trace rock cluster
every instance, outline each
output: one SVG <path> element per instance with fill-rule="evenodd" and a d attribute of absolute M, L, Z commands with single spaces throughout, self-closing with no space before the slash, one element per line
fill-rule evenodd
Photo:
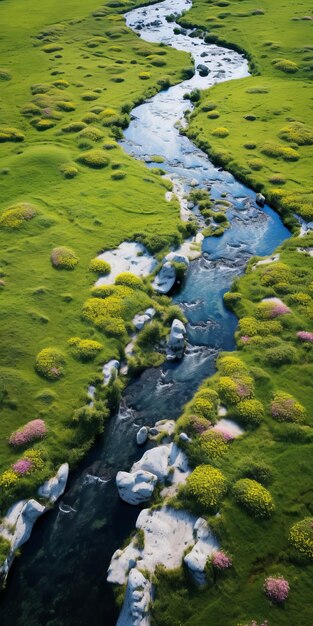
<path fill-rule="evenodd" d="M 151 321 L 155 315 L 156 312 L 154 308 L 150 307 L 143 313 L 145 314 L 139 314 L 134 317 L 132 321 L 137 331 L 142 330 L 142 329 L 145 325 L 145 324 Z"/>
<path fill-rule="evenodd" d="M 159 293 L 163 294 L 167 294 L 171 290 L 174 285 L 176 281 L 177 276 L 176 274 L 175 263 L 183 264 L 187 268 L 189 264 L 189 259 L 184 255 L 175 252 L 171 252 L 165 256 L 162 261 L 162 267 L 160 271 L 155 278 L 153 282 L 153 286 L 155 290 Z"/>

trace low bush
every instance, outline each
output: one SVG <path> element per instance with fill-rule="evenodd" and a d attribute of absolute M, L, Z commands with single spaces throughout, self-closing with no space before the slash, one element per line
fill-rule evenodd
<path fill-rule="evenodd" d="M 229 130 L 225 127 L 218 127 L 212 131 L 211 134 L 216 137 L 220 138 L 224 138 L 228 136 L 229 134 Z"/>
<path fill-rule="evenodd" d="M 59 45 L 61 44 L 53 43 L 48 43 L 43 46 L 42 49 L 45 53 L 52 53 L 57 52 L 63 50 L 63 46 Z"/>
<path fill-rule="evenodd" d="M 271 414 L 273 418 L 280 422 L 303 422 L 305 415 L 305 410 L 303 406 L 291 395 L 282 391 L 280 391 L 275 393 L 273 400 L 271 401 L 270 408 Z"/>
<path fill-rule="evenodd" d="M 216 403 L 209 398 L 198 396 L 193 404 L 192 410 L 195 414 L 208 420 L 211 422 L 215 422 L 216 420 L 217 408 Z"/>
<path fill-rule="evenodd" d="M 12 75 L 11 74 L 8 70 L 1 68 L 0 69 L 0 81 L 8 81 L 12 79 Z"/>
<path fill-rule="evenodd" d="M 296 73 L 299 69 L 299 68 L 296 63 L 290 60 L 286 59 L 279 59 L 273 62 L 273 64 L 274 68 L 284 72 L 287 73 Z"/>
<path fill-rule="evenodd" d="M 227 376 L 245 374 L 247 373 L 247 367 L 245 363 L 238 358 L 233 356 L 224 356 L 218 360 L 218 369 L 222 376 Z"/>
<path fill-rule="evenodd" d="M 115 284 L 118 285 L 124 285 L 133 289 L 144 289 L 144 285 L 142 279 L 134 274 L 130 272 L 123 272 L 118 275 L 115 280 Z"/>
<path fill-rule="evenodd" d="M 62 110 L 60 111 L 70 112 L 74 111 L 76 109 L 76 105 L 74 102 L 68 101 L 58 101 L 56 104 L 57 109 Z"/>
<path fill-rule="evenodd" d="M 232 561 L 230 557 L 222 551 L 219 550 L 214 553 L 211 559 L 211 562 L 214 568 L 218 570 L 223 570 L 227 569 L 232 566 Z"/>
<path fill-rule="evenodd" d="M 209 465 L 199 465 L 186 480 L 186 493 L 187 497 L 191 497 L 199 506 L 207 511 L 212 511 L 216 512 L 223 499 L 226 494 L 227 488 L 226 480 L 221 471 Z"/>
<path fill-rule="evenodd" d="M 239 377 L 221 376 L 218 381 L 218 391 L 222 401 L 223 401 L 227 404 L 238 404 L 242 400 L 253 397 L 254 393 L 254 387 L 253 380 L 250 376 L 244 375 Z"/>
<path fill-rule="evenodd" d="M 78 263 L 79 259 L 74 251 L 70 248 L 64 246 L 60 246 L 53 249 L 51 255 L 51 263 L 55 268 L 60 269 L 73 270 Z"/>
<path fill-rule="evenodd" d="M 262 404 L 259 400 L 251 399 L 249 400 L 244 400 L 237 405 L 237 411 L 241 422 L 246 425 L 251 426 L 258 426 L 261 422 L 264 416 L 264 409 Z"/>
<path fill-rule="evenodd" d="M 313 559 L 313 517 L 308 517 L 294 524 L 291 528 L 289 534 L 289 541 L 294 548 L 300 552 L 311 559 Z"/>
<path fill-rule="evenodd" d="M 299 122 L 291 122 L 280 130 L 279 137 L 284 140 L 290 142 L 295 143 L 300 146 L 305 145 L 313 145 L 313 129 Z"/>
<path fill-rule="evenodd" d="M 127 174 L 125 171 L 120 170 L 111 174 L 111 179 L 116 181 L 117 180 L 121 180 L 125 179 L 125 178 Z"/>
<path fill-rule="evenodd" d="M 30 220 L 36 216 L 37 212 L 36 208 L 30 204 L 26 203 L 21 203 L 10 207 L 0 214 L 0 227 L 12 229 L 18 228 L 26 222 Z"/>
<path fill-rule="evenodd" d="M 96 142 L 101 140 L 103 138 L 103 134 L 101 130 L 96 127 L 92 126 L 88 126 L 88 127 L 83 129 L 78 137 L 82 138 Z"/>
<path fill-rule="evenodd" d="M 222 433 L 209 429 L 201 434 L 198 440 L 202 457 L 202 462 L 214 462 L 222 458 L 226 455 L 229 450 L 229 448 L 226 442 L 225 438 Z"/>
<path fill-rule="evenodd" d="M 94 91 L 88 90 L 82 94 L 81 98 L 85 101 L 93 101 L 99 98 L 99 94 L 95 93 Z"/>
<path fill-rule="evenodd" d="M 246 509 L 248 513 L 256 517 L 263 518 L 268 518 L 274 510 L 274 504 L 270 494 L 261 484 L 254 480 L 244 478 L 236 482 L 233 488 L 233 493 L 236 501 Z"/>
<path fill-rule="evenodd" d="M 57 350 L 53 348 L 46 348 L 41 350 L 36 357 L 35 366 L 37 373 L 49 380 L 57 380 L 64 375 L 65 371 L 65 360 L 63 354 Z"/>
<path fill-rule="evenodd" d="M 61 128 L 62 132 L 67 133 L 77 133 L 85 129 L 86 125 L 84 122 L 78 121 L 76 122 L 72 122 Z"/>
<path fill-rule="evenodd" d="M 227 308 L 231 310 L 233 310 L 236 304 L 240 301 L 242 297 L 240 293 L 238 292 L 226 292 L 223 297 L 224 303 Z"/>
<path fill-rule="evenodd" d="M 249 458 L 244 460 L 242 464 L 239 468 L 239 475 L 243 477 L 251 479 L 263 485 L 267 485 L 271 483 L 273 478 L 272 470 L 265 462 L 256 460 L 252 458 Z"/>
<path fill-rule="evenodd" d="M 60 166 L 60 172 L 63 174 L 66 179 L 71 179 L 77 176 L 78 172 L 78 170 L 74 163 L 65 163 Z"/>
<path fill-rule="evenodd" d="M 271 577 L 266 578 L 263 588 L 266 595 L 271 602 L 275 602 L 281 604 L 286 600 L 289 594 L 290 589 L 288 581 L 281 576 Z"/>
<path fill-rule="evenodd" d="M 295 362 L 297 359 L 297 351 L 295 347 L 283 341 L 279 346 L 271 348 L 265 349 L 265 356 L 266 360 L 270 363 L 270 365 L 278 366 Z"/>
<path fill-rule="evenodd" d="M 44 420 L 40 419 L 36 419 L 29 422 L 25 425 L 16 431 L 12 433 L 9 439 L 9 443 L 14 446 L 18 447 L 25 446 L 34 441 L 41 439 L 45 437 L 47 433 L 47 429 Z"/>
<path fill-rule="evenodd" d="M 89 267 L 89 271 L 90 271 L 103 275 L 107 275 L 111 272 L 111 268 L 110 264 L 106 261 L 98 258 L 96 257 L 90 261 Z"/>
<path fill-rule="evenodd" d="M 0 126 L 0 143 L 9 142 L 20 142 L 24 141 L 25 137 L 25 135 L 19 130 L 15 128 L 10 127 L 6 127 Z"/>
<path fill-rule="evenodd" d="M 146 71 L 143 71 L 138 74 L 140 75 L 138 75 L 141 80 L 147 80 L 151 78 L 151 74 L 150 73 Z"/>
<path fill-rule="evenodd" d="M 77 160 L 84 165 L 96 169 L 100 169 L 108 166 L 109 162 L 108 158 L 102 150 L 98 149 L 92 149 L 83 153 Z"/>
<path fill-rule="evenodd" d="M 69 338 L 68 342 L 71 347 L 73 347 L 75 356 L 78 359 L 84 361 L 92 360 L 103 347 L 102 344 L 96 341 L 88 339 L 81 339 L 78 337 L 74 337 L 70 339 Z"/>
<path fill-rule="evenodd" d="M 11 544 L 10 541 L 2 536 L 0 536 L 0 565 L 1 567 L 3 563 L 7 557 L 9 553 L 11 548 Z M 1 74 L 1 69 L 0 72 Z"/>

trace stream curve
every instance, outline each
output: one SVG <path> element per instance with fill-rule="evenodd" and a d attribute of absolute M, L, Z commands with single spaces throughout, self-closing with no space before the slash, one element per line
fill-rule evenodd
<path fill-rule="evenodd" d="M 121 143 L 127 152 L 137 158 L 149 161 L 149 155 L 163 155 L 162 168 L 170 175 L 180 196 L 188 192 L 195 180 L 201 187 L 208 187 L 213 199 L 225 198 L 230 204 L 227 215 L 231 225 L 221 238 L 204 238 L 201 257 L 191 263 L 182 288 L 173 300 L 182 307 L 187 319 L 188 343 L 185 357 L 181 362 L 147 370 L 125 390 L 119 413 L 110 422 L 102 439 L 91 451 L 78 469 L 71 475 L 67 490 L 58 506 L 37 524 L 20 560 L 13 565 L 0 606 L 1 617 L 6 626 L 111 626 L 116 623 L 118 613 L 111 588 L 106 581 L 106 573 L 112 554 L 126 539 L 134 528 L 139 509 L 119 501 L 115 484 L 115 475 L 120 469 L 127 470 L 142 454 L 135 444 L 135 433 L 143 424 L 151 426 L 158 420 L 178 417 L 184 405 L 192 396 L 203 379 L 214 372 L 216 357 L 219 350 L 233 350 L 236 318 L 223 307 L 223 296 L 236 276 L 243 272 L 247 262 L 252 255 L 269 255 L 290 235 L 279 218 L 267 205 L 262 209 L 256 206 L 254 192 L 237 182 L 231 174 L 214 166 L 203 152 L 194 146 L 177 128 L 190 104 L 183 96 L 195 88 L 204 89 L 217 82 L 248 76 L 247 61 L 235 51 L 204 43 L 202 39 L 174 33 L 175 22 L 167 22 L 165 16 L 173 13 L 173 4 L 171 0 L 159 4 L 134 10 L 126 15 L 126 23 L 148 41 L 162 43 L 192 53 L 196 66 L 200 63 L 208 66 L 209 74 L 202 78 L 197 70 L 193 78 L 160 93 L 132 111 L 132 120 Z M 190 7 L 191 0 L 176 0 L 175 13 L 179 14 Z"/>

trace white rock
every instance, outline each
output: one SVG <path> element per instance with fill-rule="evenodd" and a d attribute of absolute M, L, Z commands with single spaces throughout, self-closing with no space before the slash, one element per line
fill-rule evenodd
<path fill-rule="evenodd" d="M 256 196 L 256 203 L 261 207 L 263 207 L 265 204 L 265 200 L 266 200 L 264 195 L 260 193 L 257 193 Z"/>
<path fill-rule="evenodd" d="M 110 275 L 99 278 L 96 284 L 97 286 L 105 284 L 113 284 L 117 275 L 123 272 L 130 272 L 138 276 L 148 276 L 154 269 L 157 263 L 155 259 L 151 256 L 143 245 L 135 242 L 123 242 L 116 249 L 107 251 L 99 255 L 98 258 L 107 261 L 111 267 Z"/>
<path fill-rule="evenodd" d="M 143 455 L 141 459 L 132 466 L 131 471 L 132 474 L 138 471 L 144 471 L 150 473 L 155 476 L 160 480 L 164 480 L 168 474 L 169 468 L 168 464 L 170 452 L 170 447 L 165 445 L 161 445 L 146 451 Z"/>
<path fill-rule="evenodd" d="M 68 463 L 63 463 L 60 467 L 55 477 L 52 478 L 44 483 L 38 490 L 39 496 L 46 498 L 51 502 L 49 503 L 53 503 L 64 493 L 66 486 L 67 482 L 69 473 L 69 467 Z"/>
<path fill-rule="evenodd" d="M 192 179 L 190 183 L 191 188 L 192 187 L 195 187 L 199 185 L 199 183 L 196 179 Z"/>
<path fill-rule="evenodd" d="M 132 568 L 129 575 L 125 598 L 119 618 L 117 622 L 117 626 L 150 626 L 149 609 L 152 593 L 151 584 L 138 569 Z"/>
<path fill-rule="evenodd" d="M 160 271 L 155 278 L 152 284 L 156 292 L 163 294 L 167 294 L 170 291 L 174 284 L 176 280 L 176 273 L 175 269 L 170 262 L 165 262 Z"/>
<path fill-rule="evenodd" d="M 183 354 L 184 354 L 185 344 L 186 329 L 183 323 L 179 319 L 174 319 L 172 325 L 170 334 L 167 345 L 167 360 L 171 361 L 182 358 Z"/>
<path fill-rule="evenodd" d="M 180 433 L 179 437 L 182 441 L 186 442 L 190 442 L 191 441 L 190 437 L 185 433 L 183 432 L 181 433 Z"/>
<path fill-rule="evenodd" d="M 148 437 L 148 432 L 149 432 L 147 427 L 143 426 L 143 428 L 142 426 L 138 432 L 137 431 L 136 440 L 138 445 L 142 445 L 147 441 Z"/>
<path fill-rule="evenodd" d="M 188 568 L 195 582 L 200 586 L 204 586 L 206 583 L 205 567 L 209 557 L 217 550 L 219 546 L 217 541 L 204 518 L 198 518 L 194 526 L 194 530 L 196 534 L 197 541 L 190 552 L 184 557 L 184 561 Z"/>
<path fill-rule="evenodd" d="M 236 438 L 244 434 L 244 431 L 235 421 L 228 419 L 221 418 L 215 425 L 212 430 L 223 433 L 227 436 L 228 432 L 230 434 L 232 438 Z"/>
<path fill-rule="evenodd" d="M 116 477 L 116 483 L 120 498 L 129 504 L 133 505 L 137 505 L 150 499 L 153 493 L 157 480 L 157 476 L 150 472 L 140 469 L 131 473 L 127 472 L 119 471 Z"/>
<path fill-rule="evenodd" d="M 115 359 L 112 359 L 103 366 L 103 370 L 102 370 L 104 377 L 103 385 L 107 385 L 111 380 L 111 378 L 117 374 L 119 369 L 120 365 L 119 361 Z"/>
<path fill-rule="evenodd" d="M 174 420 L 161 420 L 157 422 L 156 421 L 155 426 L 159 432 L 166 432 L 168 436 L 172 436 L 174 433 L 176 424 Z"/>
<path fill-rule="evenodd" d="M 137 314 L 133 319 L 132 322 L 137 330 L 142 330 L 142 329 L 145 325 L 147 322 L 151 321 L 151 319 L 148 315 L 144 314 L 140 315 L 141 314 Z"/>
<path fill-rule="evenodd" d="M 279 252 L 278 254 L 266 258 L 259 261 L 254 265 L 253 265 L 252 269 L 255 270 L 257 267 L 273 263 L 279 261 L 280 257 L 280 256 Z"/>
<path fill-rule="evenodd" d="M 187 256 L 178 252 L 170 252 L 165 256 L 163 260 L 163 264 L 167 262 L 176 263 L 180 263 L 186 265 L 186 268 L 189 264 L 189 260 Z"/>
<path fill-rule="evenodd" d="M 109 583 L 124 585 L 127 581 L 128 573 L 132 568 L 136 566 L 141 554 L 140 550 L 135 546 L 133 541 L 123 550 L 118 549 L 113 555 L 108 570 L 107 579 Z"/>

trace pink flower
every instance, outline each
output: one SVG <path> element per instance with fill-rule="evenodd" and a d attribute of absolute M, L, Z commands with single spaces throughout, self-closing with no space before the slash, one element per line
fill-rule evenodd
<path fill-rule="evenodd" d="M 287 599 L 290 589 L 288 581 L 281 576 L 275 577 L 269 577 L 265 580 L 263 588 L 267 597 L 273 602 L 282 603 Z"/>
<path fill-rule="evenodd" d="M 302 341 L 311 342 L 313 342 L 313 333 L 305 331 L 298 331 L 296 334 L 298 338 Z"/>
<path fill-rule="evenodd" d="M 42 419 L 36 419 L 29 422 L 22 428 L 12 433 L 9 439 L 9 443 L 14 446 L 22 446 L 26 445 L 34 440 L 38 439 L 42 439 L 47 433 L 47 429 L 45 423 Z"/>
<path fill-rule="evenodd" d="M 290 313 L 290 309 L 284 304 L 282 303 L 278 303 L 274 305 L 270 312 L 270 317 L 273 318 L 277 317 L 278 316 Z"/>
<path fill-rule="evenodd" d="M 234 440 L 234 435 L 227 427 L 222 425 L 216 424 L 214 427 L 214 431 L 217 432 L 218 432 L 222 435 L 226 442 L 228 442 Z"/>
<path fill-rule="evenodd" d="M 213 556 L 212 559 L 212 565 L 217 568 L 217 569 L 222 570 L 226 569 L 232 566 L 232 562 L 229 556 L 228 556 L 222 551 L 216 551 Z"/>
<path fill-rule="evenodd" d="M 44 117 L 48 117 L 52 115 L 52 109 L 49 107 L 47 107 L 42 110 L 42 113 Z"/>
<path fill-rule="evenodd" d="M 244 336 L 241 336 L 241 341 L 245 344 L 249 343 L 250 339 L 250 336 L 246 335 L 242 335 Z"/>
<path fill-rule="evenodd" d="M 31 460 L 27 459 L 20 459 L 12 466 L 15 473 L 16 473 L 22 476 L 23 475 L 31 471 L 33 464 Z"/>

